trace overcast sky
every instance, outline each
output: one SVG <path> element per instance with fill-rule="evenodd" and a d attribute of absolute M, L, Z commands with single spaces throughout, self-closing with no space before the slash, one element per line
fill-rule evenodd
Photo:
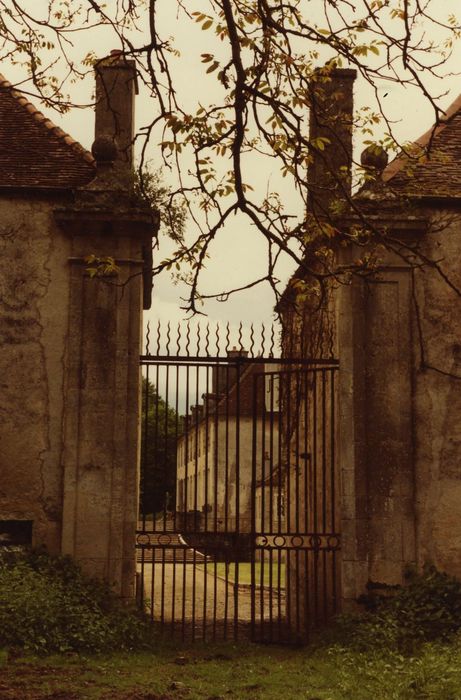
<path fill-rule="evenodd" d="M 212 258 L 203 279 L 202 290 L 208 293 L 242 285 L 263 274 L 265 270 L 266 245 L 243 217 L 235 217 L 226 228 L 219 240 L 211 249 Z M 174 0 L 163 0 L 159 5 L 165 36 L 171 35 L 182 56 L 177 60 L 176 77 L 184 102 L 193 109 L 202 94 L 209 96 L 216 90 L 213 76 L 204 78 L 200 55 L 215 48 L 215 39 L 211 33 L 201 31 L 200 27 L 176 18 Z M 406 89 L 386 82 L 380 88 L 380 92 L 395 123 L 396 132 L 401 140 L 413 140 L 433 124 L 433 112 L 428 102 L 415 90 Z M 270 321 L 273 314 L 274 299 L 269 287 L 259 286 L 245 293 L 230 298 L 226 303 L 208 302 L 204 308 L 211 321 L 224 320 L 236 325 L 241 321 L 246 326 L 253 321 Z M 167 272 L 156 280 L 152 310 L 146 316 L 152 320 L 159 318 L 175 322 L 186 315 L 180 309 L 184 288 L 173 283 Z M 52 119 L 90 150 L 93 139 L 94 121 L 92 109 L 76 109 L 61 117 L 51 114 Z M 79 35 L 75 52 L 82 55 L 91 50 L 101 57 L 118 46 L 109 30 L 102 30 L 95 34 Z M 434 94 L 447 93 L 439 102 L 445 108 L 461 93 L 461 76 L 451 75 L 441 83 L 431 85 Z M 150 122 L 156 106 L 142 89 L 136 104 L 136 115 L 138 129 Z M 262 172 L 257 163 L 248 163 L 252 183 L 265 189 L 267 181 L 279 182 L 277 173 Z M 91 101 L 92 80 L 73 86 L 72 98 L 75 102 L 86 103 Z M 356 106 L 371 104 L 372 96 L 360 76 L 355 85 Z M 459 0 L 437 0 L 437 10 L 445 17 L 450 11 L 459 11 Z M 292 263 L 285 261 L 278 270 L 281 281 L 285 283 L 293 269 Z M 148 155 L 155 166 L 160 160 L 159 145 L 153 142 Z M 461 53 L 459 45 L 447 70 L 455 71 L 461 64 Z M 3 65 L 3 72 L 14 81 L 19 77 L 17 70 Z M 313 16 L 323 2 L 315 0 L 307 0 Z M 31 0 L 31 7 L 47 6 L 47 0 Z M 207 0 L 194 0 L 194 9 L 208 6 Z M 288 202 L 293 193 L 286 187 L 281 196 Z M 357 139 L 355 146 L 358 155 L 363 147 Z M 109 6 L 115 0 L 106 0 Z M 165 254 L 156 252 L 156 256 Z"/>

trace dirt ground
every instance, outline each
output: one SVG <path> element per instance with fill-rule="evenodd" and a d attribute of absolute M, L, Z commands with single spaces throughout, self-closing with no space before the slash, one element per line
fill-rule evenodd
<path fill-rule="evenodd" d="M 84 667 L 64 668 L 42 665 L 28 664 L 23 662 L 17 663 L 13 662 L 8 663 L 6 667 L 0 668 L 0 700 L 82 700 L 86 698 L 95 697 L 94 693 L 99 685 L 98 681 L 90 678 L 82 680 L 82 675 L 86 675 Z M 178 694 L 159 694 L 147 691 L 129 690 L 119 690 L 112 687 L 97 694 L 98 699 L 103 700 L 178 700 Z M 83 685 L 85 689 L 74 690 L 70 689 L 74 685 L 79 686 Z"/>

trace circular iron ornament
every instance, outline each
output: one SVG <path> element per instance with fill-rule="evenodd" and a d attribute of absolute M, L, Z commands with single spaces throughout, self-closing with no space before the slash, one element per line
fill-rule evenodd
<path fill-rule="evenodd" d="M 284 536 L 278 535 L 273 538 L 273 546 L 276 547 L 281 548 L 286 546 L 286 539 Z"/>
<path fill-rule="evenodd" d="M 145 546 L 150 544 L 150 538 L 148 534 L 139 534 L 137 537 L 137 544 L 142 545 L 140 546 Z"/>
<path fill-rule="evenodd" d="M 340 547 L 340 540 L 339 536 L 335 535 L 332 535 L 328 536 L 327 541 L 328 548 L 333 549 L 339 549 Z"/>
<path fill-rule="evenodd" d="M 309 540 L 310 546 L 314 549 L 320 549 L 322 544 L 322 538 L 318 535 L 312 535 Z"/>
<path fill-rule="evenodd" d="M 256 538 L 256 545 L 259 546 L 264 547 L 268 545 L 268 539 L 266 535 L 261 535 Z"/>
<path fill-rule="evenodd" d="M 161 534 L 158 538 L 158 544 L 164 546 L 171 544 L 172 540 L 171 536 L 167 534 Z"/>
<path fill-rule="evenodd" d="M 291 539 L 291 546 L 294 548 L 302 548 L 304 544 L 304 539 L 303 537 L 298 535 L 299 536 L 293 536 Z"/>

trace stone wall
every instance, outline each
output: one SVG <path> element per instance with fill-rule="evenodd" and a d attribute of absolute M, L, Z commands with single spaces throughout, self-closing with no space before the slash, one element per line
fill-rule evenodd
<path fill-rule="evenodd" d="M 0 198 L 2 269 L 0 275 L 0 314 L 2 391 L 0 395 L 0 535 L 5 542 L 12 527 L 21 528 L 25 521 L 32 521 L 31 545 L 45 545 L 51 553 L 70 554 L 91 574 L 108 580 L 124 598 L 134 595 L 135 573 L 135 536 L 138 506 L 140 355 L 144 254 L 150 246 L 152 223 L 145 211 L 128 207 L 103 209 L 100 194 L 95 207 L 94 190 L 82 190 L 77 196 L 37 198 L 29 192 L 27 198 Z M 101 257 L 113 256 L 119 266 L 116 276 L 90 278 L 84 258 L 91 253 Z"/>
<path fill-rule="evenodd" d="M 421 206 L 415 211 L 417 220 L 412 231 L 397 230 L 397 235 L 416 242 L 428 260 L 440 260 L 441 275 L 435 267 L 413 268 L 396 255 L 383 254 L 380 272 L 366 280 L 355 278 L 349 284 L 338 285 L 334 292 L 336 311 L 336 345 L 340 362 L 339 417 L 339 464 L 341 473 L 342 573 L 342 594 L 346 607 L 365 591 L 368 583 L 384 587 L 404 582 L 407 569 L 432 564 L 456 576 L 461 576 L 461 524 L 457 507 L 461 496 L 461 444 L 459 384 L 461 380 L 461 346 L 460 297 L 456 290 L 461 288 L 461 276 L 458 263 L 459 215 Z M 349 264 L 357 253 L 352 246 L 341 250 L 342 262 Z M 315 328 L 320 318 L 311 315 L 311 326 Z M 426 228 L 425 220 L 433 221 Z"/>
<path fill-rule="evenodd" d="M 339 448 L 337 456 L 341 479 L 342 593 L 345 608 L 352 606 L 370 583 L 383 588 L 404 582 L 407 569 L 432 564 L 456 576 L 461 576 L 461 520 L 458 513 L 461 496 L 461 315 L 459 255 L 459 218 L 457 214 L 420 206 L 410 230 L 403 230 L 404 218 L 396 224 L 396 234 L 417 243 L 428 260 L 440 260 L 441 275 L 435 267 L 413 268 L 396 255 L 381 252 L 381 271 L 365 280 L 355 277 L 346 284 L 336 286 L 326 301 L 336 309 L 334 313 L 326 307 L 317 311 L 308 299 L 299 306 L 297 315 L 288 305 L 285 315 L 287 332 L 294 319 L 298 335 L 294 349 L 308 357 L 313 340 L 320 336 L 319 326 L 323 324 L 323 333 L 339 357 Z M 341 262 L 348 265 L 357 254 L 353 246 L 340 249 Z"/>
<path fill-rule="evenodd" d="M 64 385 L 65 354 L 68 330 L 69 270 L 70 243 L 54 222 L 52 200 L 39 198 L 8 197 L 0 199 L 0 248 L 2 260 L 0 275 L 0 373 L 2 388 L 0 395 L 0 520 L 33 520 L 33 545 L 45 544 L 51 552 L 59 553 L 61 546 L 62 502 L 62 426 L 65 406 Z"/>
<path fill-rule="evenodd" d="M 417 554 L 418 564 L 433 563 L 439 568 L 461 578 L 461 520 L 459 513 L 461 498 L 461 300 L 459 295 L 435 269 L 415 272 L 415 298 L 418 305 L 413 307 L 414 396 L 414 449 L 415 467 Z M 425 236 L 423 250 L 431 259 L 440 261 L 440 267 L 457 289 L 461 289 L 461 272 L 459 264 L 460 236 L 460 218 L 456 210 L 446 211 L 431 210 L 432 220 L 442 230 Z"/>

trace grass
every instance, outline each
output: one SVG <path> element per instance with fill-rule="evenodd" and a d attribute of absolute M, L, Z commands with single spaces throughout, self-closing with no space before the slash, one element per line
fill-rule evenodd
<path fill-rule="evenodd" d="M 434 644 L 425 645 L 416 656 L 405 657 L 395 652 L 377 653 L 358 653 L 338 646 L 301 649 L 228 644 L 200 645 L 193 647 L 176 647 L 162 643 L 155 652 L 129 653 L 100 656 L 61 655 L 42 658 L 27 657 L 4 660 L 0 675 L 0 698 L 12 700 L 171 700 L 178 698 L 189 700 L 278 700 L 282 697 L 286 700 L 406 700 L 412 699 L 457 700 L 461 697 L 461 645 L 457 642 L 445 646 Z"/>
<path fill-rule="evenodd" d="M 226 566 L 228 570 L 227 574 L 229 582 L 235 583 L 237 576 L 236 567 L 235 563 L 226 564 L 221 562 L 216 564 L 211 562 L 207 564 L 207 570 L 214 575 L 216 565 L 217 575 L 226 578 Z M 260 562 L 255 562 L 255 576 L 257 585 L 261 585 L 261 570 L 262 568 L 263 582 L 263 586 L 269 586 L 271 582 L 270 577 L 271 573 L 270 566 L 267 562 L 262 567 Z M 239 563 L 238 568 L 238 583 L 243 584 L 251 584 L 251 563 Z M 272 586 L 278 587 L 279 564 L 278 563 L 272 563 Z M 285 563 L 280 563 L 280 575 L 281 587 L 285 588 Z"/>

